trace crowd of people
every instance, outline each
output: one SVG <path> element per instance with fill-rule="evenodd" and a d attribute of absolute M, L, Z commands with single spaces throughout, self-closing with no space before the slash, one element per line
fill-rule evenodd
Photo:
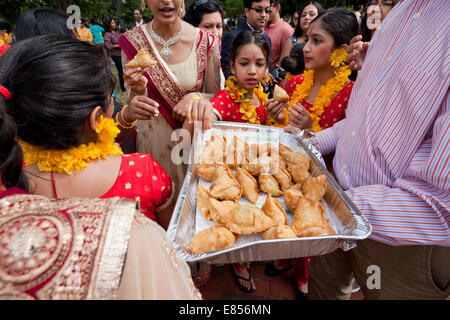
<path fill-rule="evenodd" d="M 134 9 L 135 25 L 121 34 L 114 18 L 105 18 L 101 24 L 81 18 L 76 29 L 69 29 L 66 14 L 50 8 L 32 8 L 19 17 L 14 27 L 0 18 L 0 229 L 1 233 L 0 274 L 1 294 L 17 298 L 52 299 L 118 298 L 123 299 L 202 299 L 198 290 L 212 280 L 210 263 L 188 265 L 177 257 L 165 233 L 188 168 L 186 163 L 177 163 L 170 157 L 178 141 L 171 139 L 178 129 L 206 131 L 213 121 L 227 121 L 279 127 L 290 134 L 310 129 L 328 168 L 352 201 L 371 224 L 373 232 L 350 251 L 337 250 L 325 255 L 267 262 L 265 272 L 274 277 L 293 268 L 299 299 L 349 299 L 356 282 L 367 299 L 446 299 L 450 294 L 450 168 L 448 147 L 450 139 L 449 84 L 449 3 L 436 0 L 371 1 L 355 12 L 346 8 L 325 8 L 313 0 L 292 14 L 290 23 L 283 20 L 280 0 L 243 0 L 245 18 L 228 32 L 223 7 L 214 0 L 196 0 L 184 9 L 184 0 L 145 0 L 154 18 L 145 20 L 140 9 Z M 249 260 L 231 266 L 238 288 L 247 293 L 257 290 Z M 157 64 L 144 69 L 127 66 L 142 49 L 149 53 Z M 369 266 L 378 266 L 382 273 L 381 288 L 367 287 Z M 125 98 L 118 100 L 110 64 L 114 63 Z M 272 98 L 275 85 L 283 87 L 289 96 L 289 102 L 279 102 Z"/>

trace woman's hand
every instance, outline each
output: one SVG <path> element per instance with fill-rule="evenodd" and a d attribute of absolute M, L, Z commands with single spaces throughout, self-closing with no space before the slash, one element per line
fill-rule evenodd
<path fill-rule="evenodd" d="M 289 109 L 289 124 L 297 128 L 302 129 L 307 129 L 312 127 L 313 122 L 311 117 L 308 111 L 300 104 L 293 104 L 293 109 Z"/>
<path fill-rule="evenodd" d="M 346 59 L 349 64 L 349 69 L 357 71 L 361 69 L 364 62 L 367 51 L 369 44 L 368 42 L 362 42 L 362 35 L 357 35 L 351 39 L 350 45 L 346 48 L 347 54 Z"/>
<path fill-rule="evenodd" d="M 284 116 L 283 109 L 288 107 L 288 104 L 279 102 L 273 99 L 270 99 L 266 101 L 265 106 L 267 114 L 276 121 L 280 123 L 283 119 L 284 121 Z"/>
<path fill-rule="evenodd" d="M 143 74 L 142 72 L 142 68 L 132 68 L 124 73 L 123 77 L 126 82 L 131 89 L 135 94 L 135 95 L 144 96 L 146 95 L 146 88 L 148 80 L 147 79 Z"/>
<path fill-rule="evenodd" d="M 203 109 L 205 106 L 210 104 L 209 100 L 204 98 L 198 93 L 194 92 L 195 93 L 190 93 L 184 96 L 180 101 L 174 108 L 173 113 L 173 118 L 179 122 L 183 122 L 191 116 L 190 120 L 192 120 L 192 114 L 194 107 L 198 109 L 200 105 Z"/>
<path fill-rule="evenodd" d="M 211 128 L 211 123 L 213 120 L 217 120 L 217 116 L 213 113 L 213 107 L 209 100 L 201 98 L 203 99 L 194 100 L 188 121 L 194 123 L 201 123 L 201 128 L 203 132 Z"/>
<path fill-rule="evenodd" d="M 137 120 L 148 120 L 154 117 L 159 117 L 159 109 L 158 111 L 159 104 L 153 100 L 145 96 L 134 96 L 131 100 L 128 106 L 121 111 L 122 113 L 123 120 L 129 123 L 131 123 Z"/>

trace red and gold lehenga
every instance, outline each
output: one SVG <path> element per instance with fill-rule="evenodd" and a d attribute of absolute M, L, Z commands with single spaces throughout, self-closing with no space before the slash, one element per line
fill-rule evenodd
<path fill-rule="evenodd" d="M 220 63 L 217 39 L 214 35 L 196 28 L 194 43 L 189 56 L 185 61 L 175 65 L 169 65 L 160 55 L 147 29 L 147 24 L 132 29 L 121 36 L 119 43 L 122 49 L 123 66 L 135 56 L 141 48 L 146 51 L 159 63 L 144 70 L 144 75 L 148 81 L 147 88 L 147 96 L 159 104 L 159 111 L 162 117 L 155 117 L 150 120 L 138 122 L 137 148 L 138 152 L 151 154 L 164 168 L 172 179 L 175 186 L 175 193 L 178 193 L 183 182 L 187 166 L 180 164 L 175 164 L 171 157 L 172 150 L 178 141 L 172 141 L 172 134 L 174 130 L 181 128 L 182 124 L 172 117 L 174 108 L 186 94 L 193 92 L 200 92 L 214 94 L 220 89 Z M 130 91 L 128 87 L 128 100 L 130 96 Z"/>
<path fill-rule="evenodd" d="M 29 195 L 20 190 L 10 189 L 0 195 L 0 299 L 189 299 L 201 299 L 201 295 L 193 284 L 189 268 L 185 262 L 178 260 L 175 251 L 166 238 L 164 230 L 155 223 L 135 210 L 136 201 L 115 198 L 105 199 L 83 199 L 79 198 L 58 200 L 53 200 L 40 196 Z"/>

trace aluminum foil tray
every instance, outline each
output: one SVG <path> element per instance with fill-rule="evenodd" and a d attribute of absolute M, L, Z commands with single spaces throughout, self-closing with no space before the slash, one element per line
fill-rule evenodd
<path fill-rule="evenodd" d="M 336 234 L 321 236 L 273 240 L 263 240 L 259 234 L 241 235 L 236 243 L 231 248 L 196 255 L 189 252 L 190 239 L 198 232 L 214 223 L 205 219 L 197 209 L 196 202 L 196 193 L 197 185 L 203 181 L 197 175 L 194 164 L 189 165 L 188 171 L 178 198 L 167 234 L 179 257 L 189 263 L 200 261 L 217 264 L 241 262 L 260 261 L 322 255 L 332 252 L 338 248 L 347 251 L 356 246 L 356 240 L 366 239 L 372 231 L 371 226 L 341 188 L 334 178 L 327 170 L 320 154 L 311 142 L 307 132 L 302 131 L 299 135 L 288 134 L 279 128 L 257 125 L 227 122 L 213 122 L 211 129 L 193 140 L 197 142 L 194 149 L 196 155 L 200 154 L 212 131 L 216 131 L 227 138 L 232 138 L 233 134 L 237 134 L 241 139 L 251 143 L 248 139 L 257 136 L 259 143 L 279 141 L 293 150 L 307 154 L 312 159 L 310 172 L 313 177 L 323 174 L 327 177 L 328 184 L 326 193 L 321 202 L 325 208 L 327 217 Z M 288 214 L 289 224 L 291 224 L 293 214 L 287 210 L 284 201 L 280 201 Z M 276 197 L 280 200 L 284 197 Z"/>

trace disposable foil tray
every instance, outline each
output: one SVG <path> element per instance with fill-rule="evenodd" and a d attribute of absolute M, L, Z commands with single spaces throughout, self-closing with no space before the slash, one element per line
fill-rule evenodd
<path fill-rule="evenodd" d="M 196 207 L 196 192 L 198 183 L 205 184 L 205 181 L 198 177 L 194 163 L 190 164 L 178 198 L 167 234 L 179 257 L 189 263 L 199 261 L 217 264 L 241 262 L 260 261 L 322 255 L 330 253 L 339 248 L 345 251 L 349 250 L 356 246 L 356 240 L 366 239 L 370 234 L 372 229 L 367 219 L 363 217 L 358 209 L 350 200 L 331 174 L 327 170 L 320 154 L 309 138 L 306 131 L 296 135 L 285 132 L 279 128 L 241 123 L 225 122 L 213 122 L 211 129 L 194 139 L 194 154 L 198 156 L 214 131 L 226 137 L 229 142 L 234 135 L 249 143 L 280 142 L 295 151 L 305 153 L 311 160 L 310 172 L 313 177 L 323 174 L 327 177 L 327 190 L 321 202 L 325 208 L 326 216 L 332 228 L 337 232 L 333 235 L 329 235 L 288 239 L 264 240 L 259 234 L 241 235 L 233 246 L 226 249 L 200 254 L 193 254 L 189 251 L 190 241 L 193 236 L 200 231 L 215 224 L 214 222 L 206 220 Z M 287 209 L 282 196 L 277 198 L 282 204 L 288 216 L 289 224 L 291 224 L 293 214 Z M 257 205 L 261 207 L 264 202 L 266 195 L 261 193 Z M 249 203 L 242 197 L 238 202 Z"/>

